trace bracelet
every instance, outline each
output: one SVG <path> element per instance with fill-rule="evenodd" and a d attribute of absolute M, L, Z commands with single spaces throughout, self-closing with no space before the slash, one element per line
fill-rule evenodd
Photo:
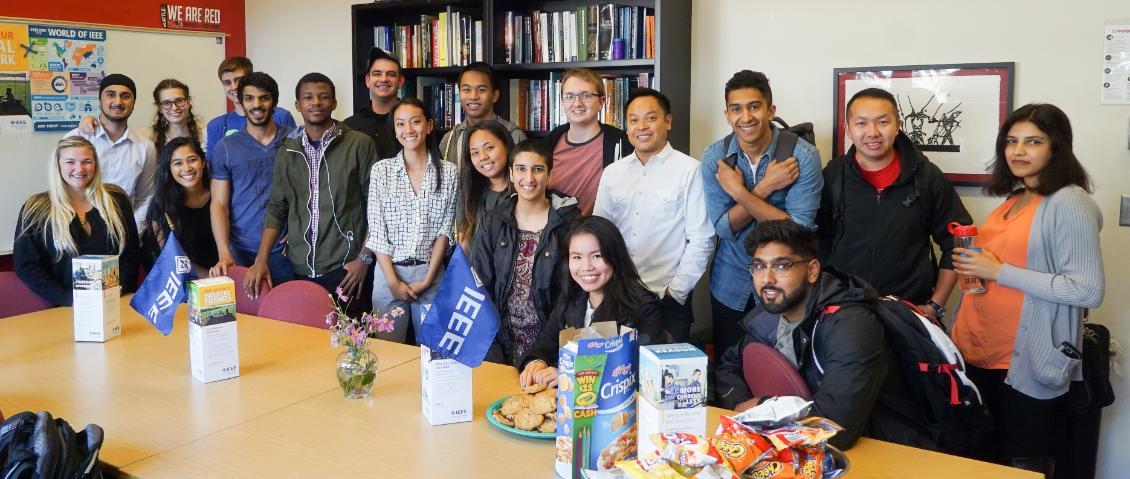
<path fill-rule="evenodd" d="M 939 321 L 944 317 L 945 313 L 945 308 L 931 298 L 927 300 L 926 304 L 935 310 L 935 316 Z"/>

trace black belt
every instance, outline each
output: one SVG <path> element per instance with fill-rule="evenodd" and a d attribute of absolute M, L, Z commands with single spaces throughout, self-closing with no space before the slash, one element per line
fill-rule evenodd
<path fill-rule="evenodd" d="M 392 263 L 396 266 L 412 266 L 423 265 L 428 264 L 428 262 L 414 258 L 407 259 Z"/>

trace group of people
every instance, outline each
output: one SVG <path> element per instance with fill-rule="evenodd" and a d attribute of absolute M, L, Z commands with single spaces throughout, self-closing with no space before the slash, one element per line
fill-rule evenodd
<path fill-rule="evenodd" d="M 126 293 L 135 287 L 139 265 L 151 263 L 174 232 L 199 276 L 224 275 L 232 265 L 246 266 L 245 290 L 258 296 L 261 284 L 305 279 L 349 299 L 352 311 L 409 306 L 385 339 L 404 341 L 422 319 L 414 306 L 431 303 L 454 245 L 461 244 L 501 314 L 502 326 L 487 359 L 516 366 L 523 384 L 555 382 L 558 331 L 606 320 L 637 329 L 641 344 L 690 341 L 692 292 L 709 266 L 717 405 L 741 409 L 757 404 L 743 381 L 741 351 L 751 340 L 771 344 L 796 366 L 813 390 L 817 412 L 845 425 L 838 444 L 848 447 L 860 434 L 928 447 L 913 434 L 914 418 L 898 417 L 888 406 L 906 396 L 879 322 L 855 308 L 827 314 L 829 304 L 895 295 L 913 302 L 927 318 L 941 320 L 958 276 L 981 278 L 987 291 L 961 297 L 952 334 L 996 419 L 993 459 L 1024 463 L 1047 455 L 1050 407 L 1080 375 L 1079 360 L 1068 353 L 1081 347 L 1082 311 L 1102 302 L 1103 279 L 1098 237 L 1102 217 L 1090 196 L 1091 181 L 1073 153 L 1070 122 L 1061 110 L 1048 104 L 1029 104 L 1012 113 L 999 131 L 988 191 L 1007 200 L 980 225 L 979 249 L 956 248 L 948 224 L 974 224 L 953 186 L 902 131 L 897 103 L 889 91 L 862 89 L 846 104 L 846 128 L 854 146 L 824 167 L 814 145 L 772 124 L 776 108 L 766 75 L 743 69 L 724 85 L 724 115 L 733 131 L 707 147 L 699 160 L 675 149 L 666 141 L 674 119 L 668 98 L 656 89 L 637 88 L 624 106 L 627 132 L 598 121 L 607 101 L 602 79 L 590 69 L 570 69 L 562 76 L 561 97 L 567 122 L 535 140 L 493 111 L 501 91 L 494 70 L 485 62 L 467 65 L 458 78 L 464 120 L 440 139 L 431 111 L 418 98 L 397 98 L 405 79 L 397 58 L 373 48 L 363 80 L 372 99 L 346 121 L 335 121 L 336 85 L 322 73 L 305 74 L 294 87 L 301 127 L 278 103 L 278 83 L 242 57 L 227 58 L 217 72 L 234 109 L 199 130 L 187 84 L 165 79 L 152 92 L 157 111 L 151 140 L 128 128 L 137 88 L 124 74 L 106 75 L 100 86 L 101 113 L 61 139 L 48 165 L 48 191 L 29 198 L 20 214 L 15 243 L 15 270 L 32 289 L 59 306 L 70 304 L 70 258 L 83 254 L 118 254 Z"/>

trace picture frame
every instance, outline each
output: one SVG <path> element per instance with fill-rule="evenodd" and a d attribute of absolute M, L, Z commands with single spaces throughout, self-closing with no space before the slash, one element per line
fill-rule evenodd
<path fill-rule="evenodd" d="M 846 102 L 859 91 L 872 86 L 892 92 L 896 99 L 903 130 L 932 162 L 939 166 L 953 184 L 961 186 L 982 186 L 988 179 L 987 168 L 994 156 L 996 136 L 999 128 L 1013 108 L 1014 62 L 976 63 L 835 68 L 833 74 L 834 120 L 833 148 L 835 156 L 843 155 L 851 145 L 846 129 Z"/>

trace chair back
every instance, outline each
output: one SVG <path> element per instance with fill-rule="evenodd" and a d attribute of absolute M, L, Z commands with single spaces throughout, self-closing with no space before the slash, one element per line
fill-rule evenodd
<path fill-rule="evenodd" d="M 324 329 L 329 329 L 325 322 L 326 316 L 334 306 L 327 291 L 317 284 L 313 282 L 302 280 L 292 280 L 277 286 L 269 292 L 260 297 L 262 302 L 256 315 L 262 317 Z"/>
<path fill-rule="evenodd" d="M 258 298 L 253 299 L 248 296 L 244 285 L 244 278 L 247 272 L 247 268 L 240 266 L 232 266 L 227 269 L 227 276 L 235 282 L 237 312 L 240 313 L 254 315 L 259 315 L 259 310 L 267 293 L 271 290 L 269 282 L 265 279 L 260 282 L 260 294 Z"/>
<path fill-rule="evenodd" d="M 783 396 L 797 396 L 808 400 L 812 400 L 812 395 L 807 385 L 794 366 L 781 354 L 773 347 L 760 343 L 750 343 L 743 350 L 743 371 L 746 382 L 750 389 L 751 394 L 756 397 Z"/>
<path fill-rule="evenodd" d="M 0 302 L 0 318 L 4 318 L 33 312 L 48 309 L 54 307 L 52 303 L 40 296 L 25 285 L 14 271 L 0 272 L 0 291 L 4 295 Z"/>

